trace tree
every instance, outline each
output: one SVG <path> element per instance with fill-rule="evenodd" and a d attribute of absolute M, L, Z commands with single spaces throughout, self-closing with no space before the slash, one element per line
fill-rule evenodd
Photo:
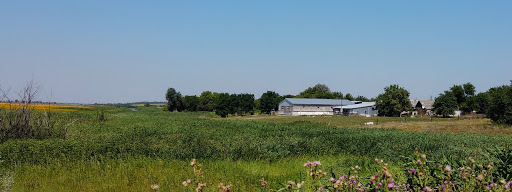
<path fill-rule="evenodd" d="M 187 96 L 183 97 L 183 104 L 184 110 L 189 111 L 197 111 L 198 109 L 199 99 L 198 97 L 194 95 L 195 96 Z"/>
<path fill-rule="evenodd" d="M 410 93 L 405 89 L 403 87 L 399 87 L 399 85 L 391 85 L 384 88 L 385 92 L 379 95 L 376 99 L 376 106 L 379 112 L 379 116 L 399 116 L 402 111 L 409 111 L 412 107 L 409 98 Z"/>
<path fill-rule="evenodd" d="M 351 101 L 354 101 L 356 99 L 349 93 L 347 93 L 344 98 Z"/>
<path fill-rule="evenodd" d="M 215 114 L 216 114 L 222 117 L 227 117 L 230 113 L 231 112 L 230 107 L 231 98 L 229 94 L 227 93 L 218 93 L 216 98 L 215 96 L 214 104 Z"/>
<path fill-rule="evenodd" d="M 444 117 L 448 117 L 449 115 L 453 115 L 458 106 L 457 99 L 454 93 L 450 91 L 445 91 L 444 94 L 440 94 L 435 100 L 433 105 L 435 113 Z"/>
<path fill-rule="evenodd" d="M 354 99 L 357 101 L 368 102 L 371 101 L 367 98 L 363 96 L 359 96 Z"/>
<path fill-rule="evenodd" d="M 449 89 L 451 90 L 451 91 L 456 98 L 457 100 L 458 107 L 461 107 L 462 103 L 464 103 L 466 101 L 466 97 L 465 92 L 463 88 L 463 86 L 459 85 L 455 85 Z"/>
<path fill-rule="evenodd" d="M 334 99 L 334 97 L 333 93 L 331 93 L 330 89 L 324 84 L 318 84 L 313 87 L 310 87 L 305 90 L 298 95 L 296 96 L 299 98 L 315 98 L 330 99 Z"/>
<path fill-rule="evenodd" d="M 344 97 L 342 93 L 340 92 L 332 92 L 333 98 L 336 99 L 344 99 Z"/>
<path fill-rule="evenodd" d="M 489 98 L 488 93 L 478 93 L 478 94 L 473 97 L 472 96 L 473 110 L 480 114 L 486 114 L 489 108 Z"/>
<path fill-rule="evenodd" d="M 255 105 L 255 101 L 254 96 L 253 94 L 249 94 L 245 93 L 247 94 L 240 94 L 239 99 L 240 113 L 238 113 L 239 115 L 248 114 L 253 114 Z"/>
<path fill-rule="evenodd" d="M 263 93 L 259 100 L 259 111 L 260 109 L 262 113 L 269 113 L 273 110 L 278 110 L 278 106 L 282 99 L 282 97 L 277 93 L 272 91 L 268 91 L 265 93 Z"/>
<path fill-rule="evenodd" d="M 180 92 L 175 92 L 177 91 L 173 88 L 168 88 L 166 95 L 167 105 L 168 112 L 169 111 L 182 111 L 183 107 L 182 100 L 182 96 Z"/>
<path fill-rule="evenodd" d="M 493 121 L 499 123 L 507 124 L 512 125 L 512 84 L 509 86 L 504 86 L 491 88 L 488 92 L 489 102 L 489 107 L 487 112 L 487 116 Z"/>
<path fill-rule="evenodd" d="M 473 85 L 469 82 L 465 84 L 463 84 L 463 86 L 464 92 L 466 96 L 467 97 L 471 97 L 475 95 L 475 86 Z"/>
<path fill-rule="evenodd" d="M 201 111 L 213 111 L 214 109 L 214 95 L 212 92 L 208 91 L 203 91 L 199 97 L 198 102 L 198 110 Z"/>
<path fill-rule="evenodd" d="M 473 98 L 475 94 L 475 87 L 469 82 L 467 83 L 462 85 L 464 92 L 465 101 L 462 103 L 458 105 L 460 105 L 460 109 L 464 111 L 464 112 L 468 112 L 472 113 L 475 109 L 476 105 L 478 105 L 479 104 L 475 102 L 477 101 Z"/>

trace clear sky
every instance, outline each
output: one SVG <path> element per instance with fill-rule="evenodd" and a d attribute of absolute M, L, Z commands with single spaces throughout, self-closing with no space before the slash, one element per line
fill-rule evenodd
<path fill-rule="evenodd" d="M 474 83 L 478 92 L 509 83 L 512 78 L 512 1 L 444 1 L 215 1 L 92 1 L 0 1 L 0 87 L 18 91 L 27 81 L 34 79 L 41 87 L 40 99 L 62 102 L 94 103 L 148 101 L 164 101 L 165 90 L 171 86 L 185 95 L 198 95 L 205 90 L 234 93 L 254 93 L 257 99 L 265 91 L 272 90 L 282 94 L 297 94 L 308 87 L 321 83 L 328 85 L 332 91 L 374 97 L 383 92 L 383 87 L 396 83 L 410 91 L 412 99 L 430 99 L 455 84 Z"/>

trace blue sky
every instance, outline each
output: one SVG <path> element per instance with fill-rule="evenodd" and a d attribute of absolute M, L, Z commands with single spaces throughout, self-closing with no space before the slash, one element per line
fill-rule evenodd
<path fill-rule="evenodd" d="M 375 97 L 391 84 L 398 84 L 410 91 L 412 99 L 430 99 L 455 84 L 473 83 L 478 91 L 486 91 L 491 87 L 508 84 L 512 77 L 512 1 L 252 1 L 2 1 L 0 5 L 0 86 L 4 89 L 19 90 L 27 81 L 34 79 L 41 87 L 40 99 L 60 102 L 101 103 L 112 102 L 163 101 L 166 88 L 173 87 L 185 95 L 198 95 L 205 90 L 234 93 L 253 93 L 257 98 L 265 91 L 272 90 L 282 94 L 297 94 L 308 87 L 321 83 L 328 85 L 332 91 Z"/>

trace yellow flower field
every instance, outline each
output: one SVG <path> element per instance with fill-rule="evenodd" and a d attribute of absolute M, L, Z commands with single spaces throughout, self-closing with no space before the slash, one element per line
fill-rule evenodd
<path fill-rule="evenodd" d="M 44 110 L 49 111 L 47 110 L 56 111 L 75 111 L 78 109 L 92 109 L 92 107 L 79 105 L 67 105 L 53 104 L 47 105 L 49 104 L 30 104 L 30 106 L 28 106 L 32 109 L 39 110 Z M 13 104 L 5 103 L 0 103 L 0 109 L 16 109 L 20 107 L 22 105 L 19 103 L 11 103 Z"/>

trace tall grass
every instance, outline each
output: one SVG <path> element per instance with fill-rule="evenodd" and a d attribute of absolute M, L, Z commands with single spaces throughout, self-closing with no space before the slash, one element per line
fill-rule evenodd
<path fill-rule="evenodd" d="M 409 132 L 394 129 L 341 128 L 327 124 L 321 124 L 304 121 L 278 122 L 263 122 L 214 118 L 211 113 L 176 113 L 164 112 L 152 107 L 139 107 L 136 112 L 123 108 L 111 108 L 103 107 L 104 122 L 98 120 L 96 111 L 58 112 L 57 118 L 63 122 L 75 122 L 70 124 L 65 139 L 26 140 L 8 140 L 0 144 L 0 153 L 5 163 L 1 165 L 14 175 L 14 191 L 64 191 L 68 190 L 127 191 L 148 191 L 151 184 L 158 184 L 162 190 L 173 189 L 181 192 L 183 180 L 192 175 L 187 166 L 190 159 L 196 158 L 203 162 L 210 183 L 234 184 L 236 191 L 254 191 L 263 176 L 274 188 L 278 188 L 287 180 L 301 177 L 302 165 L 306 160 L 320 160 L 334 170 L 341 172 L 348 171 L 339 168 L 358 165 L 373 172 L 371 162 L 375 158 L 383 158 L 392 165 L 400 164 L 404 159 L 402 155 L 409 154 L 411 150 L 417 147 L 434 159 L 443 159 L 453 165 L 459 164 L 470 156 L 484 160 L 488 158 L 485 148 L 512 143 L 512 137 L 504 135 Z"/>
<path fill-rule="evenodd" d="M 4 160 L 8 163 L 22 162 L 41 163 L 56 161 L 67 161 L 88 160 L 92 158 L 103 159 L 121 159 L 132 156 L 142 156 L 167 159 L 177 159 L 186 160 L 194 158 L 217 160 L 264 160 L 273 161 L 281 158 L 292 157 L 349 154 L 356 154 L 361 156 L 385 158 L 389 160 L 400 160 L 401 155 L 406 153 L 412 149 L 418 147 L 434 158 L 447 158 L 458 159 L 470 156 L 481 156 L 485 153 L 484 148 L 512 142 L 511 138 L 507 136 L 474 134 L 428 133 L 407 132 L 393 129 L 353 129 L 314 124 L 307 122 L 275 123 L 210 119 L 200 118 L 201 114 L 193 113 L 171 113 L 154 110 L 133 112 L 129 111 L 121 111 L 105 112 L 109 120 L 105 122 L 90 120 L 79 121 L 69 129 L 68 139 L 30 140 L 10 140 L 0 145 L 0 151 L 4 156 Z M 95 113 L 78 113 L 81 119 L 94 119 Z"/>

